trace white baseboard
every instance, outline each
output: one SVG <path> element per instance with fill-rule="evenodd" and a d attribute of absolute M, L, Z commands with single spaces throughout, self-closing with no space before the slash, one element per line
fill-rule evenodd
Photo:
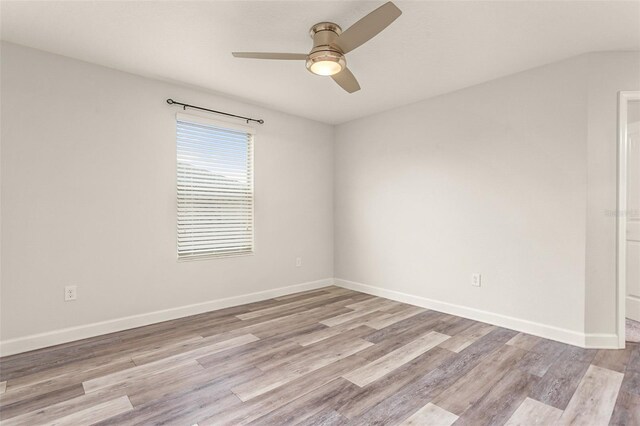
<path fill-rule="evenodd" d="M 341 279 L 326 278 L 321 280 L 216 300 L 95 323 L 0 341 L 0 356 L 10 355 L 133 328 L 225 308 L 259 301 L 290 294 L 334 285 L 458 316 L 475 320 L 582 347 L 612 349 L 618 348 L 618 338 L 616 334 L 587 334 L 521 319 L 395 291 Z"/>
<path fill-rule="evenodd" d="M 587 333 L 585 336 L 585 343 L 584 347 L 592 349 L 619 349 L 619 340 L 617 334 L 591 334 Z"/>
<path fill-rule="evenodd" d="M 0 341 L 0 356 L 5 356 L 92 337 L 174 319 L 254 302 L 290 294 L 324 287 L 333 285 L 333 279 L 328 278 L 320 280 L 237 296 L 147 313 L 52 331 L 8 340 Z"/>
<path fill-rule="evenodd" d="M 361 292 L 450 314 L 486 323 L 569 344 L 576 346 L 594 348 L 617 348 L 617 335 L 586 335 L 580 332 L 490 312 L 468 307 L 435 300 L 396 291 L 336 278 L 334 281 L 334 285 Z"/>

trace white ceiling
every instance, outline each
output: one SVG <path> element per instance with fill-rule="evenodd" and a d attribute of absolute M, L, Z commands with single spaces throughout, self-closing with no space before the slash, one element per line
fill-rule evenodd
<path fill-rule="evenodd" d="M 384 2 L 248 1 L 224 2 L 213 1 L 141 2 L 73 2 L 69 1 L 19 2 L 3 0 L 1 4 L 1 36 L 4 40 L 142 75 L 186 83 L 298 115 L 329 123 L 340 123 L 589 51 L 612 50 L 640 50 L 640 1 L 537 2 L 533 1 L 417 2 L 396 1 L 404 14 L 376 38 L 347 55 L 349 67 L 359 80 L 362 90 L 348 95 L 328 78 L 311 75 L 300 61 L 261 61 L 232 58 L 230 51 L 255 51 L 308 52 L 312 43 L 307 30 L 318 21 L 333 21 L 345 28 Z"/>

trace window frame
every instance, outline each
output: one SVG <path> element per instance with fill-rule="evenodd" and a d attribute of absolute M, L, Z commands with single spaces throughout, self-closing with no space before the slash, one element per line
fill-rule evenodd
<path fill-rule="evenodd" d="M 255 222 L 255 149 L 256 128 L 248 125 L 242 125 L 222 119 L 214 119 L 193 113 L 177 112 L 175 116 L 174 140 L 175 146 L 175 176 L 176 182 L 175 203 L 176 244 L 175 248 L 176 258 L 178 262 L 186 262 L 226 258 L 252 256 L 256 253 Z M 182 121 L 211 126 L 223 129 L 248 133 L 251 137 L 249 146 L 250 154 L 250 171 L 249 176 L 250 180 L 251 200 L 251 250 L 242 252 L 220 253 L 193 254 L 187 255 L 180 255 L 178 241 L 178 147 L 178 136 L 177 131 L 178 121 Z"/>

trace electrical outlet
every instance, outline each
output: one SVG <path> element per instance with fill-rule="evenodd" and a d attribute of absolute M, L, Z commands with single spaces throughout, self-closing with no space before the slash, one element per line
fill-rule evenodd
<path fill-rule="evenodd" d="M 471 282 L 472 286 L 480 287 L 481 285 L 481 274 L 477 273 L 473 273 L 472 276 Z"/>
<path fill-rule="evenodd" d="M 301 267 L 302 265 L 302 258 L 300 257 L 296 257 L 296 267 Z"/>
<path fill-rule="evenodd" d="M 74 286 L 65 286 L 65 295 L 64 300 L 67 301 L 73 301 L 77 299 L 77 286 L 73 285 Z"/>

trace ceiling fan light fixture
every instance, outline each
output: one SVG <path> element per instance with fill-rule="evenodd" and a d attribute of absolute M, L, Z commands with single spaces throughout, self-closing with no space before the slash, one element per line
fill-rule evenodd
<path fill-rule="evenodd" d="M 338 52 L 328 50 L 312 52 L 307 59 L 306 64 L 307 69 L 314 74 L 324 76 L 330 76 L 340 73 L 346 66 L 346 62 L 343 55 Z"/>
<path fill-rule="evenodd" d="M 346 65 L 345 55 L 370 40 L 387 27 L 401 15 L 400 9 L 389 1 L 359 20 L 343 32 L 340 26 L 332 22 L 319 22 L 311 27 L 309 34 L 313 40 L 313 46 L 311 52 L 307 55 L 300 53 L 252 52 L 232 52 L 234 57 L 243 58 L 282 60 L 305 60 L 307 69 L 315 75 L 328 76 L 348 93 L 353 93 L 361 89 L 356 78 Z"/>
<path fill-rule="evenodd" d="M 309 69 L 312 73 L 323 76 L 330 76 L 338 73 L 342 71 L 342 67 L 338 62 L 330 61 L 324 60 L 326 61 L 320 61 L 312 63 Z"/>

